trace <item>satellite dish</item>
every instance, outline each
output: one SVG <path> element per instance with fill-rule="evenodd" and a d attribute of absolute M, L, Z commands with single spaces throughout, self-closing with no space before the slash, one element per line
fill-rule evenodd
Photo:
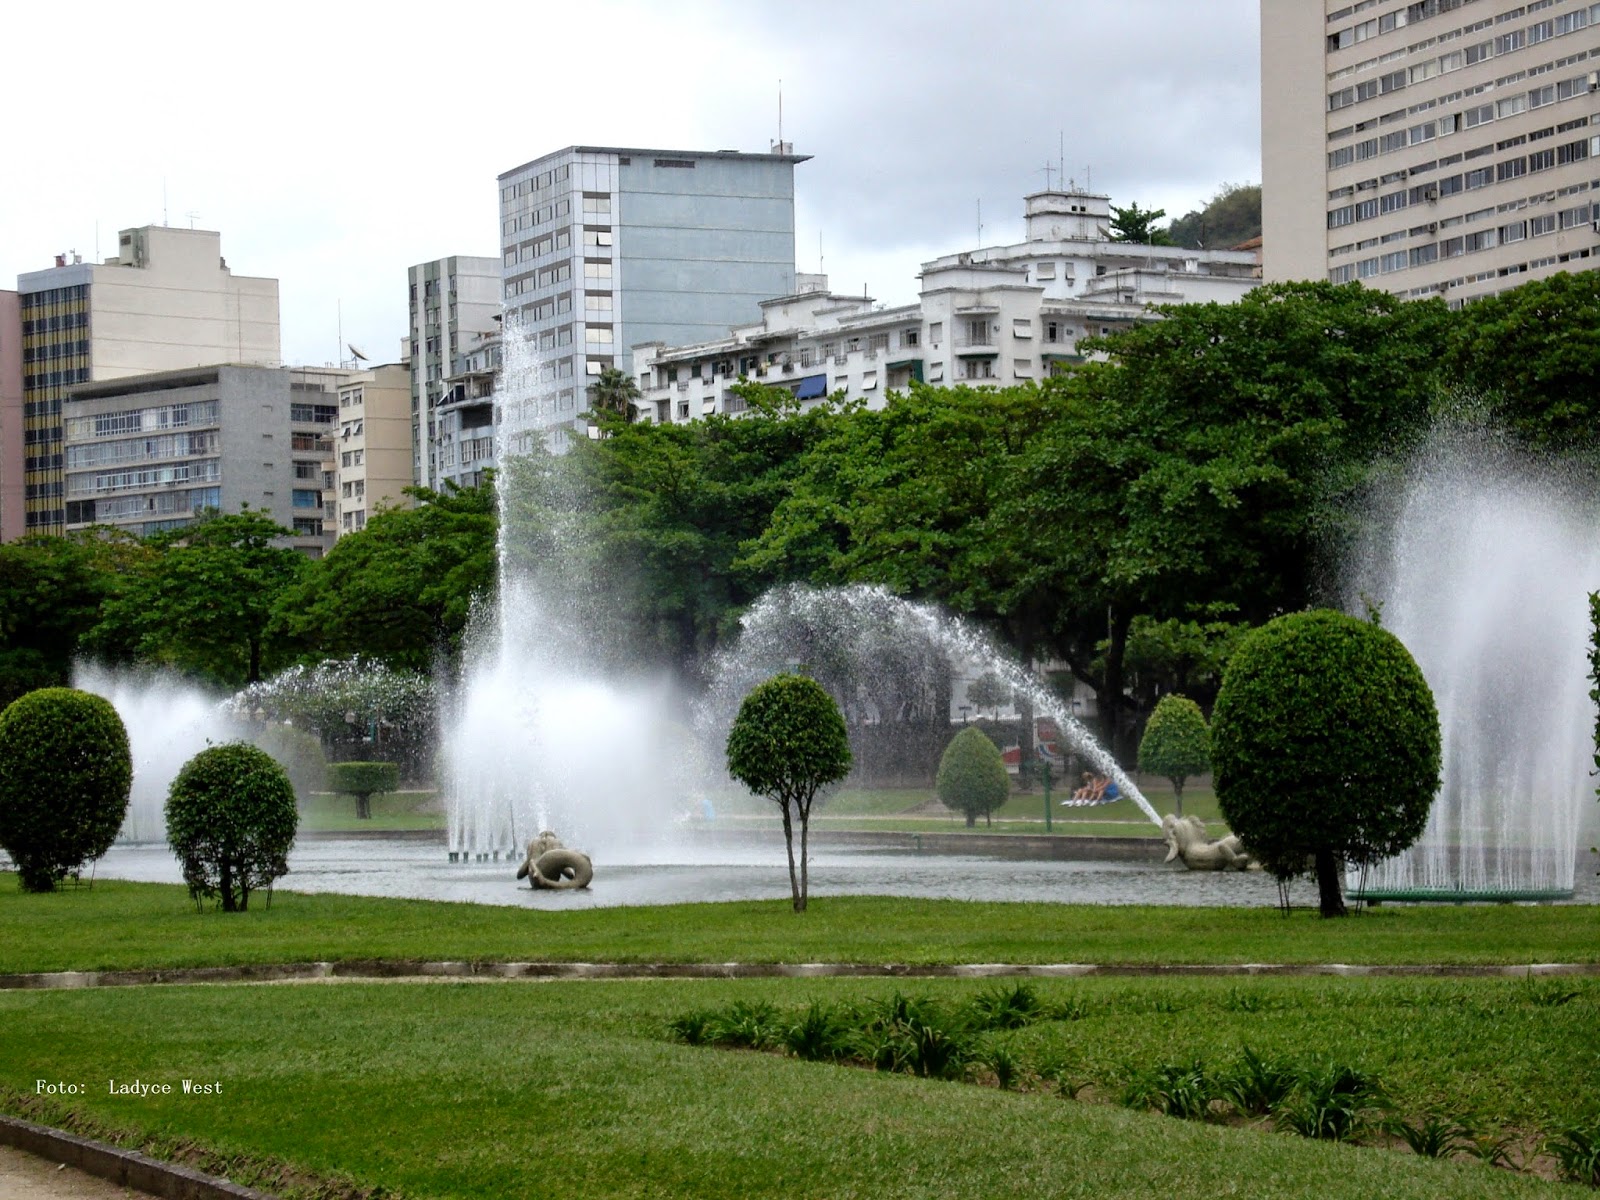
<path fill-rule="evenodd" d="M 347 348 L 354 359 L 358 361 L 368 361 L 368 356 L 352 344 L 347 343 Z"/>

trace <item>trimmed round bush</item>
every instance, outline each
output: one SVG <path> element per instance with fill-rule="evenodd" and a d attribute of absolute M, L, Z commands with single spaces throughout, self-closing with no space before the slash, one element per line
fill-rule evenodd
<path fill-rule="evenodd" d="M 754 793 L 771 799 L 780 806 L 787 849 L 794 912 L 805 911 L 807 898 L 807 832 L 811 809 L 818 789 L 846 777 L 852 761 L 847 728 L 836 702 L 816 680 L 797 674 L 778 674 L 755 687 L 743 700 L 725 743 L 728 772 Z M 801 850 L 797 875 L 792 830 L 795 815 L 801 823 Z"/>
<path fill-rule="evenodd" d="M 223 911 L 246 911 L 250 891 L 269 885 L 288 871 L 287 856 L 295 837 L 298 818 L 293 787 L 286 772 L 270 755 L 241 741 L 206 748 L 187 762 L 172 783 L 165 809 L 169 844 L 181 864 L 183 876 L 198 906 L 205 898 L 214 898 Z"/>
<path fill-rule="evenodd" d="M 326 776 L 331 792 L 355 796 L 357 803 L 357 818 L 370 819 L 370 795 L 385 794 L 397 790 L 399 785 L 399 770 L 397 764 L 389 762 L 358 762 L 329 763 Z"/>
<path fill-rule="evenodd" d="M 1315 870 L 1323 915 L 1344 914 L 1340 875 L 1343 862 L 1370 862 L 1399 853 L 1420 837 L 1440 781 L 1441 737 L 1431 689 L 1403 643 L 1379 626 L 1328 610 L 1282 616 L 1246 636 L 1228 665 L 1213 713 L 1211 736 L 1215 785 L 1222 815 L 1247 848 L 1281 880 Z"/>
<path fill-rule="evenodd" d="M 1138 764 L 1141 771 L 1167 778 L 1173 783 L 1176 814 L 1182 816 L 1182 788 L 1188 777 L 1201 774 L 1210 769 L 1210 732 L 1201 709 L 1191 699 L 1175 694 L 1167 694 L 1159 700 L 1148 721 L 1138 751 Z"/>
<path fill-rule="evenodd" d="M 0 713 L 0 843 L 16 865 L 24 891 L 50 892 L 58 881 L 105 853 L 116 837 L 126 814 L 132 778 L 131 756 L 125 727 L 109 700 L 72 688 L 47 688 L 24 694 Z"/>
<path fill-rule="evenodd" d="M 977 728 L 968 726 L 954 736 L 943 753 L 936 777 L 936 792 L 947 808 L 964 813 L 967 826 L 972 827 L 980 814 L 987 819 L 1006 802 L 1011 787 L 1001 751 L 990 738 Z"/>

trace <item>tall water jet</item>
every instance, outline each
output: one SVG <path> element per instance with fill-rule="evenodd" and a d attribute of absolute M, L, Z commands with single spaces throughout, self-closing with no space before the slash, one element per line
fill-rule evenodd
<path fill-rule="evenodd" d="M 1441 432 L 1418 458 L 1353 576 L 1349 606 L 1357 612 L 1364 597 L 1381 603 L 1381 619 L 1410 649 L 1434 692 L 1441 723 L 1444 779 L 1422 838 L 1408 852 L 1374 866 L 1350 884 L 1375 899 L 1436 898 L 1548 899 L 1572 894 L 1581 806 L 1592 799 L 1593 709 L 1588 692 L 1589 593 L 1600 587 L 1600 546 L 1594 498 L 1553 469 L 1474 433 Z"/>
<path fill-rule="evenodd" d="M 1035 715 L 1052 718 L 1068 745 L 1100 773 L 1109 776 L 1154 824 L 1161 825 L 1160 816 L 1107 750 L 1071 712 L 1069 704 L 979 630 L 933 606 L 911 602 L 880 587 L 813 588 L 794 584 L 767 594 L 745 615 L 738 643 L 718 660 L 712 687 L 697 720 L 707 746 L 726 731 L 742 697 L 763 678 L 802 665 L 836 696 L 854 729 L 891 727 L 913 713 L 934 733 L 935 741 L 926 748 L 934 763 L 951 735 L 949 685 L 958 665 L 975 664 L 998 675 L 1006 686 L 1027 700 Z"/>
<path fill-rule="evenodd" d="M 73 685 L 109 700 L 127 729 L 133 765 L 133 777 L 127 814 L 118 836 L 123 842 L 163 842 L 166 835 L 164 806 L 170 784 L 186 761 L 207 747 L 239 737 L 240 729 L 214 697 L 178 678 L 160 673 L 112 670 L 94 665 L 80 664 L 74 670 Z"/>
<path fill-rule="evenodd" d="M 556 402 L 539 396 L 542 365 L 535 347 L 522 328 L 507 320 L 496 396 L 500 502 L 499 591 L 492 612 L 478 614 L 468 635 L 461 681 L 445 702 L 440 770 L 447 808 L 449 853 L 452 859 L 520 858 L 521 846 L 543 829 L 554 829 L 567 844 L 610 858 L 656 846 L 668 835 L 687 791 L 675 775 L 684 733 L 671 727 L 672 691 L 667 682 L 630 675 L 602 594 L 588 580 L 581 514 L 558 512 L 566 497 L 524 522 L 526 490 L 540 500 L 557 499 L 546 489 L 555 464 L 541 446 Z"/>

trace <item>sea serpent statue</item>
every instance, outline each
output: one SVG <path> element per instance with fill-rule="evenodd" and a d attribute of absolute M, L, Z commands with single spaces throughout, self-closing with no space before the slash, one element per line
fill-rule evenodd
<path fill-rule="evenodd" d="M 1162 830 L 1169 847 L 1165 862 L 1169 863 L 1179 857 L 1190 870 L 1245 870 L 1260 867 L 1243 847 L 1238 836 L 1232 835 L 1213 841 L 1207 839 L 1204 822 L 1196 816 L 1180 817 L 1170 813 L 1162 820 Z"/>
<path fill-rule="evenodd" d="M 566 848 L 552 831 L 545 830 L 528 843 L 525 861 L 517 872 L 517 879 L 529 878 L 533 888 L 564 890 L 588 888 L 593 876 L 593 867 L 589 856 L 580 851 Z"/>

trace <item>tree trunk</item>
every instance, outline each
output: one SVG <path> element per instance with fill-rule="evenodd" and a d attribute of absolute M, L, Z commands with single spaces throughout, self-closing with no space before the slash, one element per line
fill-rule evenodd
<path fill-rule="evenodd" d="M 1183 778 L 1173 779 L 1174 789 L 1175 813 L 1179 818 L 1183 816 L 1182 798 Z"/>
<path fill-rule="evenodd" d="M 975 828 L 975 812 L 970 810 L 966 812 L 966 826 L 969 828 Z"/>
<path fill-rule="evenodd" d="M 1120 742 L 1126 680 L 1125 661 L 1128 635 L 1132 618 L 1129 612 L 1112 605 L 1108 607 L 1108 644 L 1103 675 L 1103 684 L 1098 695 L 1103 742 L 1107 750 L 1120 762 L 1124 759 Z"/>
<path fill-rule="evenodd" d="M 370 794 L 359 794 L 356 796 L 357 806 L 357 814 L 358 819 L 370 819 Z"/>
<path fill-rule="evenodd" d="M 808 896 L 808 837 L 810 802 L 801 811 L 801 840 L 799 900 L 796 911 L 804 912 L 807 908 Z"/>
<path fill-rule="evenodd" d="M 793 910 L 797 912 L 805 911 L 795 866 L 793 839 L 792 817 L 788 802 L 784 801 L 781 805 L 791 887 Z"/>
<path fill-rule="evenodd" d="M 1326 918 L 1347 916 L 1347 912 L 1342 895 L 1342 885 L 1338 860 L 1330 849 L 1318 849 L 1315 854 L 1315 863 L 1321 916 Z"/>
<path fill-rule="evenodd" d="M 219 888 L 223 912 L 232 912 L 237 911 L 232 880 L 231 864 L 225 856 L 220 863 L 220 871 Z"/>

